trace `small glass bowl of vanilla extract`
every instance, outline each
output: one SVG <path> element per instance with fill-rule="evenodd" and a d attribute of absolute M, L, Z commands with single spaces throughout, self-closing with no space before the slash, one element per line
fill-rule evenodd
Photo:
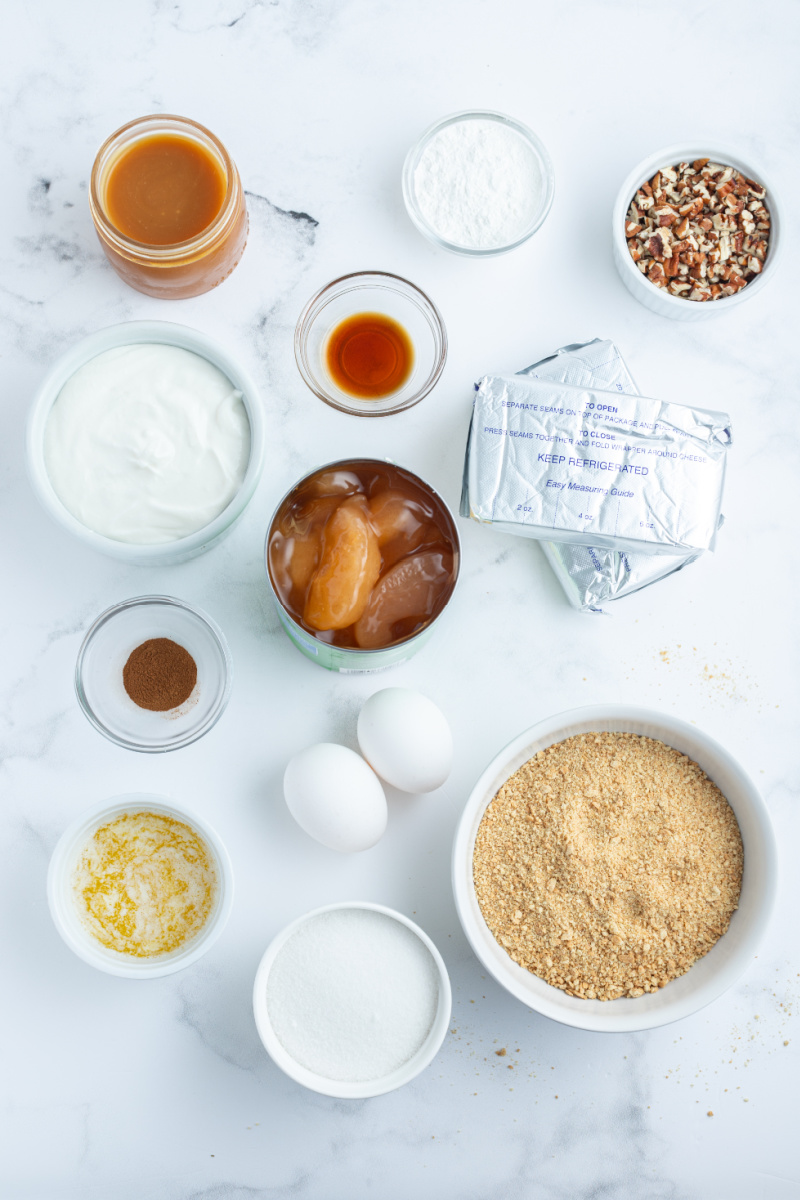
<path fill-rule="evenodd" d="M 402 411 L 418 403 L 432 390 L 443 372 L 447 351 L 447 335 L 440 312 L 423 291 L 410 282 L 393 274 L 376 271 L 353 273 L 330 282 L 313 296 L 299 317 L 295 333 L 295 356 L 301 375 L 312 392 L 330 406 L 355 416 L 378 417 Z"/>

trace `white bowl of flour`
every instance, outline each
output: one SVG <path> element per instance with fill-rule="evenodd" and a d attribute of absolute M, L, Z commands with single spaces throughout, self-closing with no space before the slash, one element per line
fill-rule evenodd
<path fill-rule="evenodd" d="M 551 207 L 554 194 L 554 175 L 551 160 L 543 144 L 527 126 L 499 112 L 474 110 L 456 113 L 439 120 L 426 131 L 407 155 L 402 177 L 403 194 L 408 213 L 419 230 L 434 244 L 463 255 L 483 257 L 507 253 L 529 239 L 542 225 Z"/>
<path fill-rule="evenodd" d="M 278 934 L 265 952 L 256 974 L 253 999 L 255 1020 L 261 1040 L 276 1065 L 297 1082 L 318 1093 L 344 1099 L 360 1099 L 384 1094 L 409 1082 L 428 1066 L 440 1049 L 450 1022 L 451 990 L 445 965 L 435 945 L 415 923 L 392 909 L 372 903 L 350 902 L 321 907 L 300 917 Z"/>

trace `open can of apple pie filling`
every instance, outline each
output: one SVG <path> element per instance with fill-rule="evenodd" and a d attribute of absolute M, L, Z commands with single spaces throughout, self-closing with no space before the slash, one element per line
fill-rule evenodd
<path fill-rule="evenodd" d="M 265 549 L 267 575 L 281 624 L 289 639 L 305 656 L 326 669 L 346 673 L 370 673 L 384 670 L 410 659 L 427 642 L 453 594 L 460 569 L 460 542 L 453 514 L 434 488 L 411 471 L 381 459 L 345 459 L 319 467 L 296 483 L 280 501 L 270 522 Z"/>

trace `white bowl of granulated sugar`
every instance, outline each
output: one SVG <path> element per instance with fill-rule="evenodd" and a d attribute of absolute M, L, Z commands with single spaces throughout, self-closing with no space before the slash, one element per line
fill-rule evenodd
<path fill-rule="evenodd" d="M 435 945 L 420 927 L 396 910 L 366 902 L 345 902 L 311 910 L 283 929 L 267 948 L 256 974 L 253 997 L 255 1021 L 263 1044 L 276 1065 L 297 1082 L 318 1093 L 344 1099 L 359 1099 L 385 1094 L 409 1082 L 428 1066 L 440 1049 L 450 1022 L 451 990 L 446 967 Z"/>
<path fill-rule="evenodd" d="M 752 782 L 726 749 L 694 726 L 667 714 L 625 704 L 580 708 L 545 719 L 516 738 L 489 764 L 469 797 L 455 835 L 452 864 L 454 898 L 463 929 L 477 957 L 502 987 L 533 1009 L 564 1024 L 592 1031 L 634 1031 L 659 1026 L 692 1014 L 720 996 L 748 968 L 766 928 L 775 899 L 777 852 L 768 810 Z"/>
<path fill-rule="evenodd" d="M 536 134 L 524 124 L 504 114 L 488 110 L 471 110 L 448 115 L 428 128 L 407 155 L 402 174 L 402 189 L 407 210 L 415 226 L 435 245 L 466 256 L 485 257 L 506 253 L 523 244 L 540 228 L 548 214 L 554 197 L 554 171 L 548 152 Z"/>

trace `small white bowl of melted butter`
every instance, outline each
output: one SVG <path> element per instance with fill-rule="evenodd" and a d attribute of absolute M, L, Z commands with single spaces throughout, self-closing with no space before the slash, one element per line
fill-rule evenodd
<path fill-rule="evenodd" d="M 137 980 L 168 975 L 189 966 L 209 950 L 225 928 L 233 902 L 233 873 L 228 851 L 212 827 L 203 818 L 167 797 L 142 792 L 110 798 L 86 810 L 65 829 L 51 857 L 47 883 L 48 904 L 57 930 L 70 949 L 88 964 L 111 974 Z"/>
<path fill-rule="evenodd" d="M 217 342 L 196 330 L 168 322 L 144 321 L 120 324 L 99 331 L 77 344 L 51 368 L 34 400 L 29 417 L 27 443 L 29 473 L 34 490 L 47 512 L 67 531 L 98 551 L 136 565 L 158 565 L 182 561 L 205 551 L 231 530 L 251 499 L 263 469 L 264 433 L 262 409 L 256 386 L 247 370 Z"/>

